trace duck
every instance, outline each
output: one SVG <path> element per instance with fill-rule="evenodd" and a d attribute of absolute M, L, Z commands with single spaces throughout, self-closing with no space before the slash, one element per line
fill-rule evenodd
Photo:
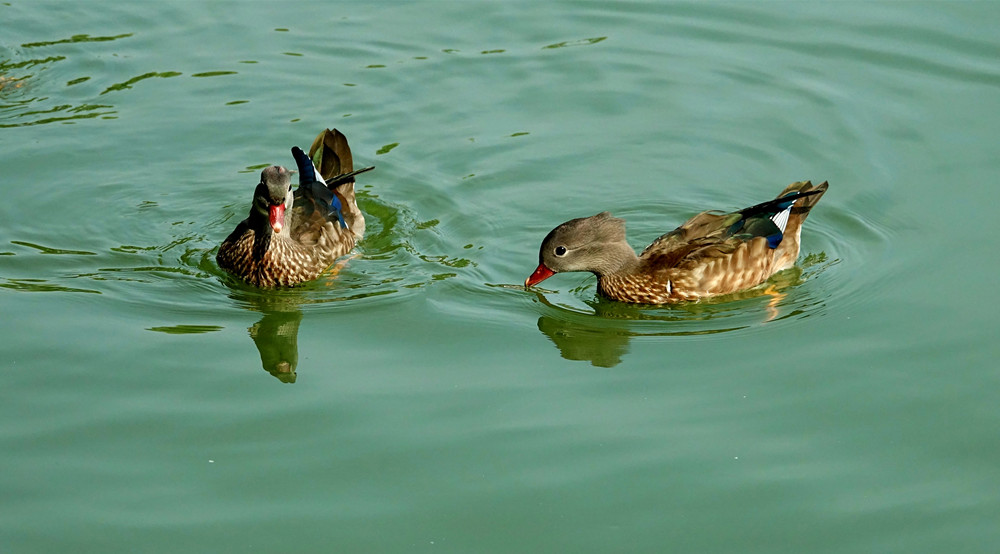
<path fill-rule="evenodd" d="M 799 255 L 801 228 L 808 214 L 828 189 L 828 181 L 814 186 L 809 180 L 791 183 L 773 199 L 733 212 L 707 211 L 697 214 L 675 229 L 657 238 L 638 255 L 626 241 L 625 221 L 605 211 L 589 217 L 570 220 L 554 228 L 542 241 L 539 253 L 539 265 L 523 284 L 527 289 L 560 272 L 590 272 L 596 275 L 598 294 L 612 300 L 638 304 L 669 304 L 694 301 L 729 294 L 758 286 L 776 273 L 793 266 Z"/>
<path fill-rule="evenodd" d="M 293 286 L 315 279 L 323 273 L 340 257 L 350 252 L 364 235 L 365 219 L 356 202 L 355 176 L 375 168 L 368 167 L 353 171 L 353 161 L 347 138 L 337 129 L 325 129 L 314 140 L 308 155 L 296 145 L 291 150 L 297 166 L 295 171 L 277 165 L 264 168 L 255 189 L 248 216 L 236 226 L 220 246 L 216 258 L 219 267 L 250 285 L 262 288 L 271 288 Z M 293 192 L 291 176 L 298 172 L 298 186 Z"/>

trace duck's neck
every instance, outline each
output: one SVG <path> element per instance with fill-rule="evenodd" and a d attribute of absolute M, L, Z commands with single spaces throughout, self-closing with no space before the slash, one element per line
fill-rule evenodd
<path fill-rule="evenodd" d="M 594 267 L 591 271 L 599 277 L 606 276 L 619 276 L 626 275 L 634 271 L 639 266 L 639 259 L 634 250 L 625 241 L 609 243 L 604 245 L 600 252 L 594 256 Z"/>
<path fill-rule="evenodd" d="M 278 236 L 273 232 L 267 215 L 262 213 L 252 208 L 246 222 L 253 233 L 252 257 L 257 260 L 263 259 L 264 255 L 272 247 L 272 239 Z"/>
<path fill-rule="evenodd" d="M 250 227 L 257 235 L 271 234 L 272 230 L 270 224 L 269 219 L 267 214 L 260 211 L 255 207 L 251 207 L 247 220 Z"/>

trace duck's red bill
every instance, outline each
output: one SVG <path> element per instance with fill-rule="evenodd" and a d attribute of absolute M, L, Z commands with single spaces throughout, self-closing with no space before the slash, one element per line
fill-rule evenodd
<path fill-rule="evenodd" d="M 525 288 L 530 287 L 535 285 L 550 277 L 556 273 L 543 264 L 539 264 L 535 271 L 525 280 Z"/>
<path fill-rule="evenodd" d="M 275 233 L 280 233 L 283 227 L 284 221 L 284 216 L 285 208 L 284 204 L 269 205 L 269 221 L 272 228 Z"/>

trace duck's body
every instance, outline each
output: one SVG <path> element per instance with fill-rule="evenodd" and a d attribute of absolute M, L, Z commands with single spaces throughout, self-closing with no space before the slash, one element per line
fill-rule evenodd
<path fill-rule="evenodd" d="M 624 302 L 652 304 L 676 303 L 732 293 L 759 285 L 775 273 L 792 266 L 798 257 L 801 226 L 811 209 L 827 190 L 827 182 L 814 187 L 807 181 L 793 183 L 772 200 L 732 213 L 704 212 L 695 216 L 676 229 L 658 238 L 637 256 L 625 240 L 624 221 L 604 212 L 591 217 L 572 220 L 557 227 L 544 239 L 539 256 L 539 266 L 524 283 L 531 287 L 559 271 L 590 271 L 598 277 L 598 292 L 611 299 Z"/>
<path fill-rule="evenodd" d="M 289 171 L 279 166 L 272 166 L 263 170 L 249 214 L 224 241 L 216 254 L 219 266 L 252 285 L 266 288 L 295 285 L 316 278 L 334 263 L 337 258 L 350 252 L 363 235 L 365 227 L 364 218 L 356 204 L 351 153 L 345 137 L 336 130 L 325 130 L 313 143 L 309 156 L 320 159 L 318 171 L 311 160 L 297 147 L 291 149 L 298 165 L 299 187 L 292 192 Z"/>

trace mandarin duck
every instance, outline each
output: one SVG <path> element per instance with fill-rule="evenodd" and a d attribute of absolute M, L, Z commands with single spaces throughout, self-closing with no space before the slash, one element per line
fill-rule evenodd
<path fill-rule="evenodd" d="M 828 189 L 827 181 L 815 186 L 808 181 L 792 183 L 774 199 L 731 213 L 706 211 L 696 215 L 674 230 L 658 238 L 637 256 L 626 241 L 625 222 L 605 212 L 586 218 L 573 219 L 556 227 L 543 240 L 539 254 L 539 265 L 525 281 L 526 289 L 560 272 L 587 271 L 596 274 L 598 293 L 615 301 L 648 304 L 664 304 L 695 300 L 732 293 L 759 285 L 775 273 L 793 266 L 799 254 L 801 227 L 809 212 Z"/>
<path fill-rule="evenodd" d="M 266 288 L 295 285 L 316 278 L 334 263 L 337 258 L 351 251 L 365 231 L 365 220 L 356 203 L 354 176 L 374 168 L 353 171 L 353 160 L 346 138 L 340 131 L 327 129 L 320 133 L 313 143 L 308 156 L 298 147 L 291 148 L 299 176 L 299 186 L 293 192 L 291 181 L 292 171 L 280 166 L 271 166 L 264 169 L 255 190 L 249 214 L 224 241 L 220 247 L 216 258 L 220 267 L 252 285 Z"/>

